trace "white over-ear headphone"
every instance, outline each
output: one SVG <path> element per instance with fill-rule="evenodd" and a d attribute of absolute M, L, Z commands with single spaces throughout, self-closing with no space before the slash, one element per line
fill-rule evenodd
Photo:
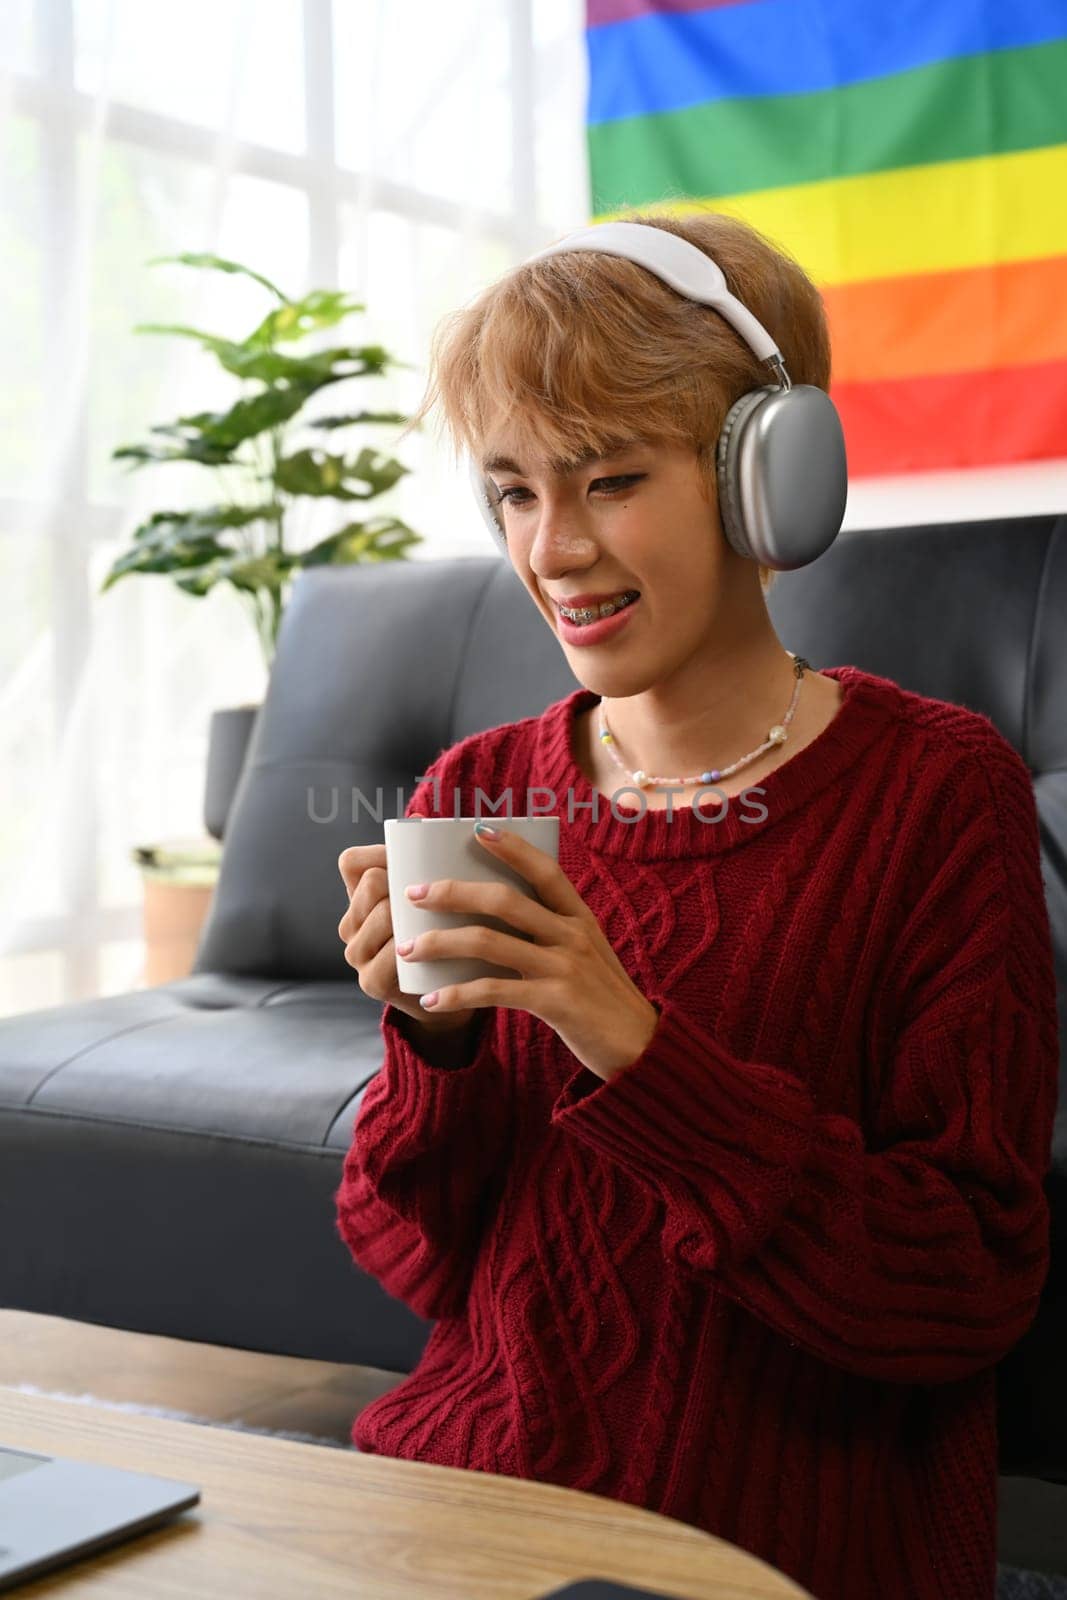
<path fill-rule="evenodd" d="M 717 441 L 716 462 L 720 517 L 726 538 L 736 552 L 774 570 L 794 570 L 819 558 L 840 532 L 847 496 L 847 464 L 841 420 L 827 393 L 814 385 L 792 385 L 777 345 L 756 318 L 728 289 L 722 269 L 687 239 L 659 227 L 635 222 L 610 222 L 581 229 L 528 258 L 532 261 L 569 251 L 587 250 L 621 256 L 642 265 L 678 292 L 717 310 L 735 329 L 758 356 L 772 365 L 777 382 L 747 392 L 730 408 Z M 497 513 L 493 485 L 469 455 L 469 475 L 483 516 L 496 544 L 507 553 L 504 523 Z"/>

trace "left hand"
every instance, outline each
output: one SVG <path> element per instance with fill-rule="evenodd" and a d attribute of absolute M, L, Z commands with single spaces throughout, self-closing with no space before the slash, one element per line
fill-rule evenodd
<path fill-rule="evenodd" d="M 514 885 L 445 879 L 431 884 L 426 896 L 412 903 L 447 913 L 469 911 L 496 918 L 533 937 L 533 942 L 478 925 L 425 931 L 401 960 L 475 957 L 521 972 L 521 979 L 486 977 L 440 988 L 432 1013 L 494 1005 L 524 1009 L 549 1025 L 580 1062 L 605 1081 L 641 1057 L 656 1030 L 660 1013 L 631 982 L 592 912 L 555 859 L 518 835 L 503 829 L 497 841 L 475 833 L 475 838 L 531 884 L 543 904 L 526 897 Z"/>

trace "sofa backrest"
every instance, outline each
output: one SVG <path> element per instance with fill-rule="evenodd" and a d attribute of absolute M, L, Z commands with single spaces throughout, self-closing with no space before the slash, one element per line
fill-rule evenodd
<path fill-rule="evenodd" d="M 579 687 L 561 647 L 504 556 L 309 568 L 297 578 L 280 632 L 275 663 L 226 828 L 219 882 L 194 969 L 294 979 L 354 979 L 335 931 L 347 904 L 336 860 L 346 845 L 382 842 L 383 830 L 369 809 L 381 790 L 383 818 L 402 815 L 419 777 L 441 752 L 471 733 L 532 715 Z M 811 567 L 778 575 L 767 602 L 779 638 L 817 668 L 848 663 L 890 678 L 904 687 L 985 713 L 1025 759 L 1033 775 L 1043 837 L 1043 865 L 1059 978 L 1061 1039 L 1067 1037 L 1067 518 L 1049 515 L 1007 520 L 846 532 Z M 368 797 L 352 821 L 352 791 Z"/>

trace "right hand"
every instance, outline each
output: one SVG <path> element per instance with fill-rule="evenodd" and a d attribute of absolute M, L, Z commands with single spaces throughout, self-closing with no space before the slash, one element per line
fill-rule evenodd
<path fill-rule="evenodd" d="M 349 907 L 339 923 L 338 933 L 345 945 L 345 960 L 357 973 L 361 989 L 370 998 L 393 1005 L 431 1033 L 457 1033 L 477 1017 L 477 1009 L 456 1010 L 436 1018 L 419 1004 L 419 996 L 398 990 L 397 965 L 386 866 L 385 843 L 345 848 L 338 859 L 338 867 L 349 896 Z"/>

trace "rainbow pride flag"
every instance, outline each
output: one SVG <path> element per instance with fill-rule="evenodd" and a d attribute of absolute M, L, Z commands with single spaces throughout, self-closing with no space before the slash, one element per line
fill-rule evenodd
<path fill-rule="evenodd" d="M 589 69 L 588 136 L 594 221 L 608 220 L 634 205 L 681 213 L 710 208 L 739 215 L 789 251 L 820 287 L 828 311 L 833 345 L 832 395 L 843 419 L 851 476 L 931 470 L 1067 457 L 1067 0 L 899 0 L 887 6 L 842 0 L 585 0 Z"/>

